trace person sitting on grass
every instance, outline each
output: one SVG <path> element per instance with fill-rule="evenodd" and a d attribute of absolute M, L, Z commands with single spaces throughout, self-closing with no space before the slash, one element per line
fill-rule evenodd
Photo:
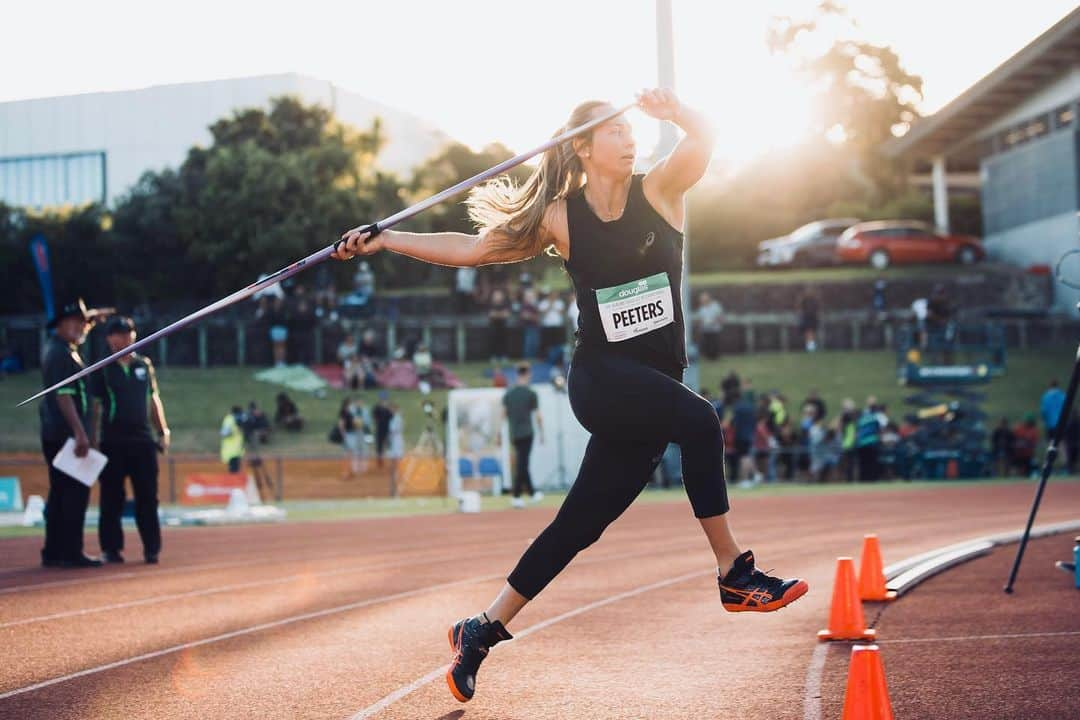
<path fill-rule="evenodd" d="M 276 409 L 274 419 L 275 425 L 283 428 L 289 431 L 297 432 L 303 429 L 304 422 L 295 403 L 290 399 L 286 393 L 282 392 L 276 396 Z"/>
<path fill-rule="evenodd" d="M 359 360 L 359 348 L 354 334 L 350 333 L 346 335 L 337 350 L 337 356 L 343 372 L 343 383 L 346 388 L 358 389 L 362 375 L 362 366 Z"/>
<path fill-rule="evenodd" d="M 999 423 L 995 428 L 991 437 L 991 454 L 993 471 L 995 475 L 1003 477 L 1010 475 L 1013 465 L 1013 456 L 1015 439 L 1007 417 L 1002 417 Z"/>
<path fill-rule="evenodd" d="M 426 344 L 422 343 L 418 345 L 412 357 L 412 360 L 418 380 L 430 380 L 432 375 L 433 363 L 433 357 L 431 352 Z"/>
<path fill-rule="evenodd" d="M 1013 449 L 1013 466 L 1019 471 L 1022 476 L 1036 476 L 1037 472 L 1035 462 L 1035 452 L 1039 442 L 1039 431 L 1034 413 L 1026 414 L 1022 423 L 1016 425 L 1013 429 L 1014 444 Z"/>

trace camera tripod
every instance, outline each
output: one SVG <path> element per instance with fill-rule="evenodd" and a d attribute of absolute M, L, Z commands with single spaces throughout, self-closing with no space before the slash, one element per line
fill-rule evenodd
<path fill-rule="evenodd" d="M 1048 480 L 1052 472 L 1061 443 L 1071 419 L 1073 406 L 1080 377 L 1080 346 L 1078 346 L 1065 399 L 1060 412 L 1054 434 L 1047 448 L 1040 480 L 1024 532 L 1004 591 L 1011 594 L 1037 512 Z M 1061 283 L 1080 290 L 1080 286 L 1066 280 L 1061 273 L 1062 264 L 1067 257 L 1080 253 L 1077 249 L 1064 254 L 1058 262 L 1055 274 Z M 1080 312 L 1080 302 L 1076 308 Z"/>

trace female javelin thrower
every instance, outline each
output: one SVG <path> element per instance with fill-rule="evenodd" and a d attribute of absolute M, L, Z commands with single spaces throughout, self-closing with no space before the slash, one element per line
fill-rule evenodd
<path fill-rule="evenodd" d="M 680 382 L 687 363 L 680 293 L 685 193 L 704 175 L 714 142 L 704 118 L 664 89 L 639 94 L 638 105 L 650 117 L 674 123 L 686 133 L 671 153 L 644 175 L 634 174 L 635 145 L 628 122 L 620 115 L 575 139 L 549 149 L 525 184 L 516 188 L 504 177 L 473 189 L 467 202 L 480 234 L 383 232 L 373 236 L 362 226 L 346 232 L 334 256 L 341 260 L 387 250 L 432 263 L 459 267 L 523 261 L 551 248 L 563 260 L 574 286 L 581 315 L 568 380 L 569 400 L 576 417 L 591 435 L 578 475 L 554 520 L 529 546 L 488 610 L 451 626 L 449 640 L 455 656 L 446 679 L 452 694 L 462 703 L 474 697 L 476 672 L 492 646 L 512 637 L 505 627 L 580 551 L 591 545 L 643 490 L 669 441 L 681 445 L 684 483 L 691 504 L 716 557 L 721 600 L 725 610 L 767 612 L 783 607 L 808 592 L 805 580 L 776 578 L 756 569 L 752 552 L 740 552 L 729 525 L 721 425 L 713 406 Z M 574 108 L 564 131 L 614 110 L 609 103 L 589 101 Z"/>

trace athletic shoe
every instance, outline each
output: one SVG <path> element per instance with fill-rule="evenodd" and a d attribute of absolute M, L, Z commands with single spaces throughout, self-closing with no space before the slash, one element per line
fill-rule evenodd
<path fill-rule="evenodd" d="M 544 497 L 543 493 L 539 491 L 535 491 L 532 496 L 532 501 L 537 502 L 541 501 Z"/>
<path fill-rule="evenodd" d="M 147 553 L 144 555 L 144 559 L 147 564 L 158 564 L 159 561 L 157 553 Z"/>
<path fill-rule="evenodd" d="M 474 696 L 476 676 L 480 665 L 487 655 L 490 648 L 499 642 L 512 639 L 512 635 L 507 631 L 500 621 L 485 622 L 478 616 L 462 620 L 453 625 L 448 634 L 450 643 L 454 656 L 446 677 L 447 684 L 454 697 L 461 702 L 468 702 Z"/>
<path fill-rule="evenodd" d="M 808 584 L 802 579 L 785 579 L 774 577 L 756 569 L 752 551 L 748 550 L 738 557 L 726 575 L 717 579 L 724 608 L 730 612 L 768 612 L 780 609 L 802 596 L 808 591 Z"/>
<path fill-rule="evenodd" d="M 117 551 L 105 551 L 102 555 L 102 560 L 106 563 L 124 563 L 125 560 L 121 553 Z"/>
<path fill-rule="evenodd" d="M 525 507 L 525 500 L 519 497 L 515 497 L 511 499 L 511 507 L 514 508 L 520 509 Z"/>

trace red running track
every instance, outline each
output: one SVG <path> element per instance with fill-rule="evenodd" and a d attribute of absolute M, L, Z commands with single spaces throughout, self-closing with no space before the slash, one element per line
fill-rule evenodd
<path fill-rule="evenodd" d="M 37 718 L 450 718 L 708 718 L 734 714 L 743 717 L 802 718 L 807 664 L 826 619 L 836 555 L 858 553 L 863 533 L 878 532 L 886 563 L 959 540 L 1022 527 L 1035 485 L 1018 484 L 736 498 L 733 519 L 738 536 L 766 568 L 807 577 L 812 591 L 795 605 L 771 615 L 728 614 L 720 607 L 710 553 L 687 503 L 641 503 L 634 507 L 518 617 L 511 629 L 519 638 L 496 648 L 480 672 L 477 697 L 467 705 L 457 704 L 445 687 L 441 671 L 448 661 L 447 624 L 486 606 L 527 543 L 553 516 L 551 509 L 310 524 L 167 531 L 162 566 L 128 565 L 97 570 L 49 571 L 34 568 L 41 540 L 28 537 L 0 542 L 0 639 L 5 651 L 0 670 L 0 717 Z M 1080 482 L 1051 482 L 1043 501 L 1042 524 L 1080 516 Z"/>

